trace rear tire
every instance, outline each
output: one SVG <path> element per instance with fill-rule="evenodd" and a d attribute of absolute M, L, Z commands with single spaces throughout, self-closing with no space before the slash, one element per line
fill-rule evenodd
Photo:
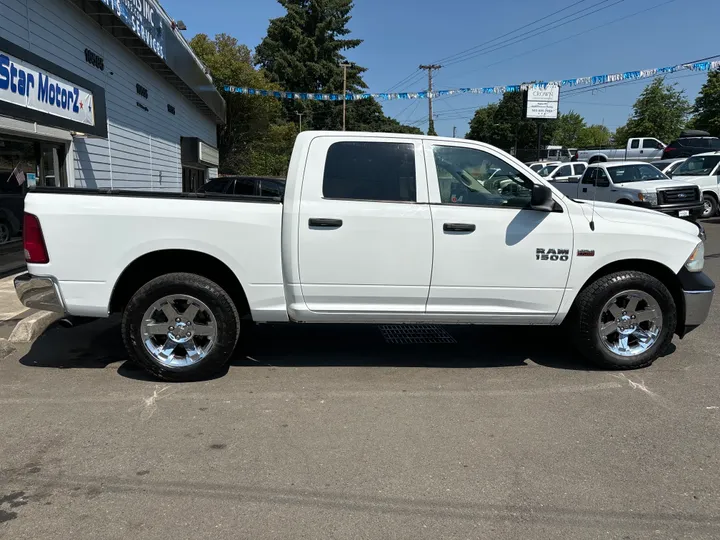
<path fill-rule="evenodd" d="M 240 318 L 236 307 L 227 292 L 214 282 L 199 275 L 187 273 L 172 273 L 155 278 L 139 289 L 130 300 L 123 313 L 122 334 L 125 345 L 132 360 L 160 379 L 176 382 L 194 381 L 208 378 L 219 372 L 229 361 L 238 340 L 240 328 Z"/>
<path fill-rule="evenodd" d="M 601 277 L 582 291 L 575 302 L 576 316 L 574 332 L 577 348 L 587 359 L 603 368 L 617 370 L 637 369 L 651 365 L 667 348 L 672 340 L 677 323 L 677 310 L 672 295 L 662 282 L 647 274 L 636 271 L 622 271 Z"/>
<path fill-rule="evenodd" d="M 703 194 L 703 200 L 704 208 L 701 217 L 704 218 L 708 218 L 712 217 L 716 215 L 718 211 L 718 201 L 713 196 L 708 194 Z"/>

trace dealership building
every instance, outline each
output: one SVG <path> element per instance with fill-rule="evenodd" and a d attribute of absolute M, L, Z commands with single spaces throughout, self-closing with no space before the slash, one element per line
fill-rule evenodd
<path fill-rule="evenodd" d="M 195 190 L 199 185 L 218 174 L 217 125 L 225 121 L 225 102 L 216 89 L 207 70 L 185 42 L 176 24 L 154 0 L 0 0 L 0 184 L 6 197 L 24 190 L 27 185 L 149 190 L 175 192 Z"/>

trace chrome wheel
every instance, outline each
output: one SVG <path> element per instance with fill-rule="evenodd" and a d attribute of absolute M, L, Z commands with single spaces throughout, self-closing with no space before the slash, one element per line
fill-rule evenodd
<path fill-rule="evenodd" d="M 215 317 L 208 307 L 203 302 L 191 296 L 179 294 L 163 297 L 146 310 L 141 327 L 142 339 L 146 349 L 159 363 L 171 367 L 184 367 L 198 363 L 209 354 L 217 340 L 217 325 Z"/>
<path fill-rule="evenodd" d="M 662 312 L 658 303 L 650 294 L 639 290 L 628 290 L 618 294 L 605 304 L 598 321 L 598 332 L 601 340 L 605 347 L 618 356 L 631 357 L 641 354 L 649 349 L 657 342 L 662 330 L 663 320 Z"/>
<path fill-rule="evenodd" d="M 705 218 L 711 217 L 714 209 L 713 206 L 712 202 L 706 198 L 703 201 L 703 210 L 702 217 Z"/>

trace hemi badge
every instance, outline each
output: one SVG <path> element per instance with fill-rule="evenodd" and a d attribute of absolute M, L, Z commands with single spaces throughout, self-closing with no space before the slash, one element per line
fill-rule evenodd
<path fill-rule="evenodd" d="M 595 251 L 593 250 L 578 250 L 577 252 L 577 256 L 580 257 L 594 257 L 595 255 Z"/>

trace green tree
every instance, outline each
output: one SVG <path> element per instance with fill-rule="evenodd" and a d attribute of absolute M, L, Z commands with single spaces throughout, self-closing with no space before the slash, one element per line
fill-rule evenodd
<path fill-rule="evenodd" d="M 281 104 L 275 98 L 223 93 L 227 107 L 226 124 L 218 128 L 218 147 L 220 155 L 219 172 L 230 174 L 265 175 L 283 175 L 286 170 L 296 130 L 293 124 L 286 124 L 283 118 Z M 190 46 L 209 69 L 217 88 L 222 92 L 225 85 L 271 89 L 276 89 L 261 71 L 254 68 L 252 55 L 249 49 L 227 34 L 218 34 L 213 41 L 206 34 L 198 34 L 190 42 Z"/>
<path fill-rule="evenodd" d="M 582 133 L 586 128 L 585 119 L 579 114 L 572 111 L 560 116 L 555 124 L 555 130 L 553 135 L 552 144 L 562 146 L 568 148 L 575 148 L 581 145 L 579 141 Z"/>
<path fill-rule="evenodd" d="M 620 137 L 616 131 L 616 141 L 619 145 L 633 137 L 654 137 L 662 141 L 669 142 L 678 136 L 686 124 L 690 109 L 690 105 L 683 90 L 677 90 L 675 85 L 665 84 L 664 78 L 657 78 L 645 88 L 634 105 L 632 115 L 625 126 L 618 129 Z"/>
<path fill-rule="evenodd" d="M 594 124 L 583 128 L 580 133 L 576 141 L 576 147 L 597 147 L 602 146 L 606 147 L 610 145 L 611 141 L 612 135 L 608 128 L 603 125 Z"/>
<path fill-rule="evenodd" d="M 697 98 L 693 109 L 692 128 L 708 131 L 713 136 L 720 136 L 720 71 L 711 71 Z"/>
<path fill-rule="evenodd" d="M 537 147 L 537 121 L 522 118 L 523 99 L 521 92 L 506 92 L 497 104 L 492 104 L 477 110 L 470 124 L 470 130 L 467 134 L 466 138 L 485 142 L 506 150 L 513 148 L 516 143 L 519 149 L 529 149 Z M 551 144 L 556 126 L 556 120 L 544 120 L 540 122 L 542 126 L 542 145 Z"/>

